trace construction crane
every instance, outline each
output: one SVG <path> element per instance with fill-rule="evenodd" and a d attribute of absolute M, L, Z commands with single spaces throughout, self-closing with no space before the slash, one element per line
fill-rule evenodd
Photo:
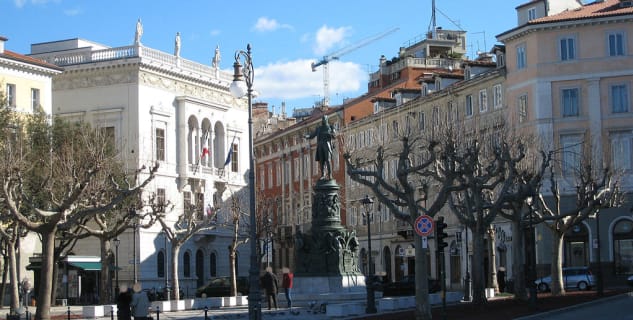
<path fill-rule="evenodd" d="M 338 60 L 343 55 L 353 51 L 371 43 L 399 30 L 397 27 L 364 39 L 352 45 L 348 46 L 330 54 L 325 56 L 319 61 L 311 64 L 312 71 L 315 72 L 317 67 L 323 66 L 323 91 L 324 89 L 323 107 L 329 106 L 329 74 L 328 65 L 330 61 L 334 60 Z"/>

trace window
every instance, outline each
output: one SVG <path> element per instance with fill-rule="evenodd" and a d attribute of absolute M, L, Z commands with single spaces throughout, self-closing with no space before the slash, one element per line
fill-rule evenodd
<path fill-rule="evenodd" d="M 159 208 L 159 212 L 164 212 L 164 208 L 166 204 L 166 196 L 165 189 L 161 188 L 157 188 L 156 191 L 156 204 Z"/>
<path fill-rule="evenodd" d="M 624 56 L 625 54 L 624 34 L 620 32 L 614 32 L 608 34 L 608 52 L 609 56 Z"/>
<path fill-rule="evenodd" d="M 186 191 L 184 192 L 183 193 L 183 208 L 185 211 L 190 210 L 192 205 L 191 198 L 191 192 Z"/>
<path fill-rule="evenodd" d="M 109 146 L 114 147 L 115 145 L 115 127 L 111 126 L 107 127 L 103 127 L 101 129 L 100 127 L 101 133 L 109 145 Z"/>
<path fill-rule="evenodd" d="M 437 128 L 439 125 L 439 107 L 433 107 L 432 116 L 432 122 L 433 128 Z"/>
<path fill-rule="evenodd" d="M 453 101 L 449 101 L 447 105 L 447 109 L 446 120 L 448 124 L 449 124 L 456 120 L 455 113 L 454 103 Z"/>
<path fill-rule="evenodd" d="M 264 181 L 265 177 L 264 170 L 262 169 L 260 169 L 259 174 L 259 181 L 260 189 L 264 190 L 265 188 L 265 183 Z"/>
<path fill-rule="evenodd" d="M 563 174 L 571 174 L 576 173 L 580 165 L 580 161 L 582 153 L 582 139 L 580 135 L 562 135 L 560 143 L 562 151 L 562 163 L 561 165 Z"/>
<path fill-rule="evenodd" d="M 10 107 L 15 108 L 16 106 L 16 85 L 14 84 L 7 84 L 6 87 L 6 98 L 7 106 Z"/>
<path fill-rule="evenodd" d="M 215 253 L 213 251 L 210 255 L 210 276 L 212 277 L 216 277 L 217 275 L 217 258 Z"/>
<path fill-rule="evenodd" d="M 268 184 L 267 182 L 268 188 L 272 188 L 273 184 L 273 169 L 271 164 L 268 164 L 267 167 L 267 176 Z"/>
<path fill-rule="evenodd" d="M 276 186 L 280 186 L 281 184 L 281 164 L 278 160 L 276 163 Z"/>
<path fill-rule="evenodd" d="M 204 220 L 204 193 L 196 193 L 195 207 L 197 220 Z"/>
<path fill-rule="evenodd" d="M 629 275 L 633 273 L 633 264 L 630 262 L 633 257 L 633 221 L 622 219 L 616 223 L 613 229 L 613 247 L 615 270 L 616 274 Z"/>
<path fill-rule="evenodd" d="M 562 107 L 562 111 L 563 117 L 571 117 L 579 115 L 579 88 L 571 88 L 569 89 L 563 89 L 561 93 Z"/>
<path fill-rule="evenodd" d="M 190 268 L 191 270 L 190 256 L 189 252 L 185 252 L 183 255 L 183 276 L 186 277 L 190 277 L 191 275 Z"/>
<path fill-rule="evenodd" d="M 632 160 L 633 155 L 632 151 L 633 137 L 633 133 L 628 131 L 626 132 L 618 132 L 610 134 L 611 150 L 611 156 L 613 168 L 617 170 L 632 170 Z"/>
<path fill-rule="evenodd" d="M 484 89 L 479 91 L 479 112 L 486 112 L 488 107 L 487 96 L 487 90 Z"/>
<path fill-rule="evenodd" d="M 525 69 L 527 64 L 526 57 L 526 50 L 525 45 L 521 45 L 516 48 L 517 70 Z"/>
<path fill-rule="evenodd" d="M 611 108 L 613 113 L 621 113 L 628 112 L 629 110 L 628 86 L 623 84 L 618 85 L 614 85 L 610 87 Z"/>
<path fill-rule="evenodd" d="M 418 129 L 422 131 L 425 129 L 425 116 L 424 112 L 418 112 Z"/>
<path fill-rule="evenodd" d="M 473 108 L 472 99 L 472 95 L 467 95 L 465 99 L 465 113 L 466 117 L 472 117 L 473 115 Z"/>
<path fill-rule="evenodd" d="M 536 8 L 534 7 L 532 7 L 527 10 L 528 15 L 528 21 L 536 19 Z"/>
<path fill-rule="evenodd" d="M 495 109 L 500 108 L 502 107 L 503 99 L 502 85 L 500 84 L 496 84 L 498 85 L 493 86 L 493 106 Z"/>
<path fill-rule="evenodd" d="M 237 143 L 233 143 L 230 157 L 231 165 L 231 171 L 234 172 L 239 172 L 239 147 Z"/>
<path fill-rule="evenodd" d="M 32 88 L 31 91 L 31 108 L 33 113 L 37 112 L 39 110 L 40 106 L 40 90 L 35 88 Z"/>
<path fill-rule="evenodd" d="M 294 168 L 294 172 L 293 177 L 294 175 L 294 181 L 298 181 L 299 179 L 299 158 L 295 158 L 294 160 L 293 158 Z"/>
<path fill-rule="evenodd" d="M 392 123 L 392 137 L 395 141 L 397 139 L 399 134 L 398 123 L 395 119 Z"/>
<path fill-rule="evenodd" d="M 156 130 L 155 128 L 156 149 L 156 160 L 161 161 L 165 161 L 165 130 L 161 128 L 157 128 Z"/>
<path fill-rule="evenodd" d="M 158 252 L 157 257 L 157 277 L 162 278 L 166 277 L 165 276 L 165 254 L 162 250 Z"/>
<path fill-rule="evenodd" d="M 522 95 L 518 98 L 518 107 L 519 123 L 524 123 L 527 119 L 527 102 L 528 98 L 526 94 Z"/>
<path fill-rule="evenodd" d="M 573 60 L 576 58 L 575 55 L 575 39 L 571 37 L 560 38 L 560 59 L 563 61 Z"/>

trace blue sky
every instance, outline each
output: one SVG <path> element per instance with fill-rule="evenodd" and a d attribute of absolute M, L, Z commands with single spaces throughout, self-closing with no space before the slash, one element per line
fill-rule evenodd
<path fill-rule="evenodd" d="M 343 1 L 250 0 L 236 1 L 188 0 L 175 1 L 156 0 L 0 0 L 0 35 L 9 38 L 5 49 L 25 54 L 30 53 L 30 44 L 75 38 L 82 38 L 113 47 L 131 45 L 134 39 L 136 20 L 141 18 L 144 30 L 142 41 L 144 45 L 170 53 L 174 51 L 175 32 L 181 33 L 181 57 L 210 65 L 215 48 L 219 45 L 222 56 L 220 68 L 231 70 L 236 49 L 245 49 L 247 43 L 251 43 L 256 71 L 254 88 L 260 93 L 257 100 L 267 102 L 278 111 L 282 101 L 286 101 L 286 110 L 290 114 L 292 109 L 310 107 L 323 96 L 323 73 L 321 68 L 311 72 L 310 63 L 321 59 L 327 55 L 394 28 L 399 30 L 342 56 L 329 64 L 329 87 L 331 104 L 341 104 L 344 98 L 356 97 L 366 92 L 368 74 L 377 70 L 379 58 L 383 54 L 389 59 L 397 55 L 398 48 L 427 32 L 431 22 L 432 0 L 366 1 Z M 529 0 L 436 0 L 436 24 L 446 29 L 467 31 L 468 51 L 470 58 L 479 50 L 488 50 L 497 42 L 494 36 L 516 26 L 515 8 Z"/>

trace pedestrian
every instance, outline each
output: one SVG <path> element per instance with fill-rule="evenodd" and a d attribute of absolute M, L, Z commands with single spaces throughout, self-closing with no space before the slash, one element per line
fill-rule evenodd
<path fill-rule="evenodd" d="M 131 311 L 130 307 L 132 299 L 132 295 L 128 288 L 125 284 L 120 287 L 120 291 L 117 297 L 117 319 L 122 320 L 131 320 Z"/>
<path fill-rule="evenodd" d="M 150 303 L 146 293 L 142 291 L 141 284 L 137 282 L 134 284 L 133 289 L 134 293 L 132 297 L 131 308 L 131 312 L 135 320 L 144 320 L 149 319 L 148 315 L 150 306 Z"/>
<path fill-rule="evenodd" d="M 292 307 L 291 293 L 293 285 L 293 278 L 294 276 L 292 272 L 290 272 L 289 268 L 285 267 L 283 269 L 282 268 L 283 272 L 282 287 L 284 288 L 288 308 L 291 309 Z"/>
<path fill-rule="evenodd" d="M 276 275 L 272 272 L 272 268 L 268 267 L 264 275 L 261 280 L 263 288 L 264 288 L 266 293 L 268 304 L 268 310 L 271 310 L 272 306 L 276 309 L 278 309 L 277 301 L 278 285 L 278 280 Z M 271 302 L 272 299 L 272 304 Z"/>

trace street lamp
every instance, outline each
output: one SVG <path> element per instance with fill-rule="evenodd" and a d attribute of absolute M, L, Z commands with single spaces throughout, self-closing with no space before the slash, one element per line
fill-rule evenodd
<path fill-rule="evenodd" d="M 118 249 L 121 241 L 117 236 L 113 241 L 113 242 L 115 246 L 115 291 L 114 296 L 116 301 L 117 294 L 119 293 L 119 264 L 118 255 L 119 257 Z"/>
<path fill-rule="evenodd" d="M 464 281 L 465 282 L 464 287 L 464 295 L 463 300 L 467 302 L 471 302 L 471 280 L 469 270 L 469 255 L 468 244 L 469 246 L 468 239 L 468 228 L 465 224 L 464 228 L 465 236 L 464 244 L 465 242 L 465 249 L 466 273 Z"/>
<path fill-rule="evenodd" d="M 270 267 L 270 261 L 272 246 L 272 234 L 271 229 L 272 223 L 272 219 L 268 218 L 265 220 L 266 238 L 265 250 L 266 258 L 267 268 Z"/>
<path fill-rule="evenodd" d="M 597 261 L 598 265 L 597 270 L 597 284 L 596 288 L 598 297 L 602 297 L 604 294 L 603 271 L 602 273 L 601 249 L 600 236 L 600 213 L 598 209 L 595 213 L 594 217 L 596 220 L 596 233 L 595 246 L 597 250 Z"/>
<path fill-rule="evenodd" d="M 248 139 L 249 147 L 249 167 L 248 169 L 250 229 L 250 268 L 249 272 L 250 286 L 248 301 L 249 319 L 253 319 L 257 320 L 261 319 L 261 298 L 259 282 L 259 267 L 257 249 L 257 237 L 256 202 L 254 174 L 253 131 L 252 106 L 254 71 L 251 52 L 251 45 L 247 44 L 247 51 L 237 50 L 235 54 L 234 73 L 234 78 L 232 83 L 229 88 L 232 95 L 238 99 L 246 95 L 248 100 L 248 123 L 249 135 Z M 244 58 L 244 66 L 239 62 Z"/>
<path fill-rule="evenodd" d="M 368 271 L 366 277 L 367 300 L 366 313 L 376 313 L 377 311 L 375 304 L 375 297 L 374 292 L 373 281 L 374 267 L 372 261 L 371 236 L 371 212 L 373 204 L 373 200 L 367 195 L 361 201 L 365 208 L 365 214 L 367 223 L 367 227 L 368 251 Z"/>
<path fill-rule="evenodd" d="M 169 301 L 170 299 L 170 295 L 169 274 L 169 263 L 170 261 L 168 253 L 168 235 L 166 230 L 164 230 L 164 237 L 165 259 L 165 286 L 164 290 L 165 296 L 165 300 Z"/>
<path fill-rule="evenodd" d="M 535 228 L 533 222 L 533 214 L 535 213 L 532 206 L 533 201 L 533 197 L 528 197 L 526 201 L 529 209 L 528 225 L 524 234 L 525 244 L 525 250 L 527 285 L 529 288 L 529 304 L 532 308 L 536 308 L 537 299 L 536 276 L 536 253 L 535 232 Z"/>

